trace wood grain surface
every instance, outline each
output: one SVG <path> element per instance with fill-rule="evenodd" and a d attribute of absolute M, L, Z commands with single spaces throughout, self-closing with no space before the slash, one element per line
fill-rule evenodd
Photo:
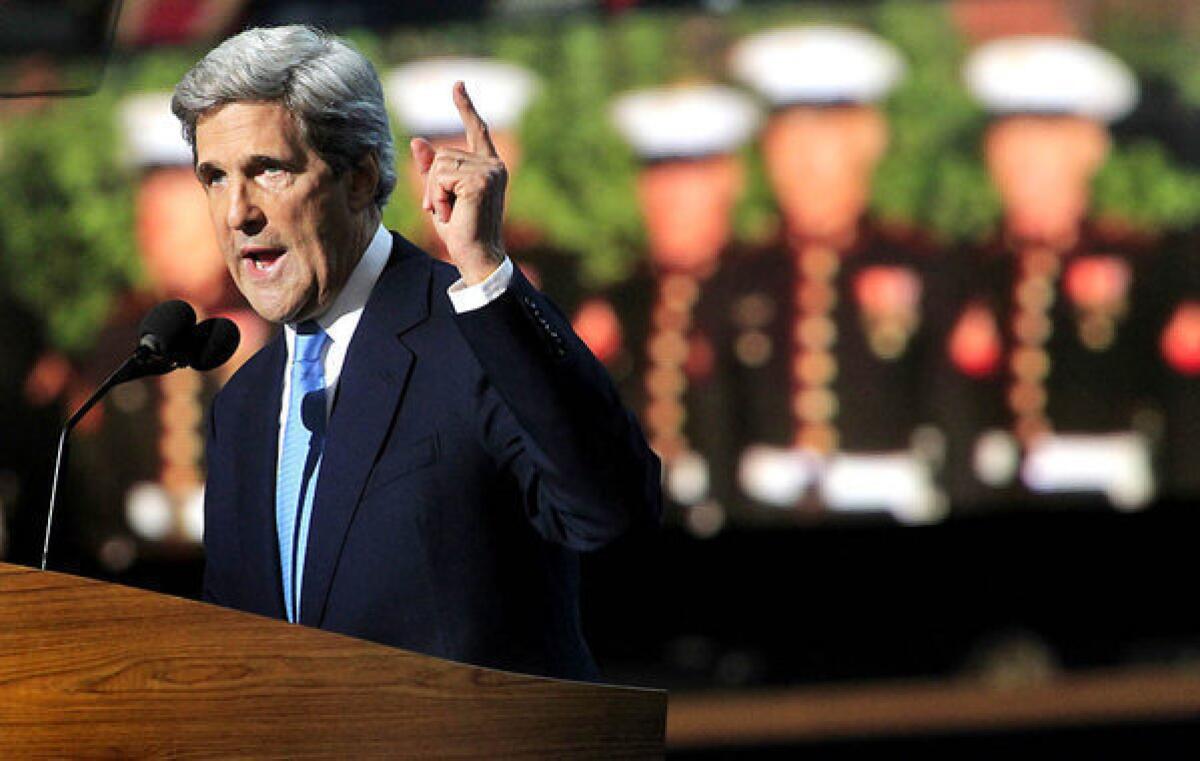
<path fill-rule="evenodd" d="M 0 564 L 0 756 L 4 758 L 513 758 L 654 758 L 662 756 L 666 703 L 665 692 L 552 680 L 472 667 L 195 602 L 59 574 Z"/>

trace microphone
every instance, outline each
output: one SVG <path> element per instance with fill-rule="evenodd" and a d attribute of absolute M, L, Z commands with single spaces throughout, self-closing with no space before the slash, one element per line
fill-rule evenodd
<path fill-rule="evenodd" d="M 153 354 L 164 356 L 184 349 L 190 341 L 192 331 L 196 325 L 196 315 L 194 310 L 187 302 L 180 300 L 170 300 L 157 305 L 144 317 L 139 326 L 139 347 Z"/>
<path fill-rule="evenodd" d="M 67 456 L 67 443 L 69 434 L 84 416 L 114 387 L 131 380 L 152 375 L 160 375 L 188 365 L 202 371 L 214 369 L 229 359 L 237 349 L 240 337 L 237 325 L 225 318 L 211 318 L 197 324 L 194 310 L 186 301 L 172 300 L 157 305 L 143 319 L 139 327 L 139 343 L 134 351 L 65 422 L 59 438 L 40 569 L 46 570 L 51 532 L 63 469 Z"/>
<path fill-rule="evenodd" d="M 207 371 L 220 366 L 232 357 L 240 342 L 240 332 L 235 323 L 230 319 L 218 317 L 207 319 L 201 322 L 191 331 L 189 348 L 187 358 L 187 364 L 198 371 Z"/>
<path fill-rule="evenodd" d="M 105 394 L 113 387 L 125 382 L 146 376 L 164 374 L 187 364 L 188 354 L 193 341 L 192 334 L 196 327 L 196 313 L 188 303 L 181 300 L 170 300 L 157 305 L 143 318 L 139 326 L 139 343 L 133 354 L 107 379 L 75 416 L 81 417 Z M 73 427 L 76 421 L 74 416 L 68 426 Z"/>

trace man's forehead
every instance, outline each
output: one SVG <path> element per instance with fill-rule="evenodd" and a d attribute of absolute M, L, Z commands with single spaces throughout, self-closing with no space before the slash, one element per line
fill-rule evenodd
<path fill-rule="evenodd" d="M 303 144 L 292 116 L 281 103 L 272 101 L 236 101 L 215 106 L 200 116 L 196 124 L 196 150 L 198 162 L 227 160 L 242 155 L 287 152 L 303 152 Z"/>
<path fill-rule="evenodd" d="M 871 104 L 836 104 L 832 105 L 799 105 L 777 111 L 772 117 L 772 123 L 792 128 L 803 127 L 821 130 L 837 130 L 845 127 L 873 121 L 879 118 L 880 112 Z"/>
<path fill-rule="evenodd" d="M 1064 134 L 1074 135 L 1089 132 L 1103 132 L 1105 128 L 1095 121 L 1072 114 L 1050 113 L 1046 114 L 1012 114 L 993 120 L 988 127 L 989 131 L 1013 134 L 1059 135 Z"/>

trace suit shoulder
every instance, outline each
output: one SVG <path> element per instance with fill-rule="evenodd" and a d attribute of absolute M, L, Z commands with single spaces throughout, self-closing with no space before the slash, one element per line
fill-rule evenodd
<path fill-rule="evenodd" d="M 283 340 L 282 331 L 277 330 L 276 335 L 261 348 L 235 372 L 214 397 L 213 404 L 218 405 L 234 396 L 238 396 L 257 386 L 264 374 L 272 373 L 275 362 L 283 348 Z"/>
<path fill-rule="evenodd" d="M 944 253 L 947 247 L 930 231 L 914 225 L 892 220 L 874 220 L 864 226 L 863 237 L 868 241 L 872 241 L 878 245 L 890 248 L 916 258 L 934 258 Z"/>

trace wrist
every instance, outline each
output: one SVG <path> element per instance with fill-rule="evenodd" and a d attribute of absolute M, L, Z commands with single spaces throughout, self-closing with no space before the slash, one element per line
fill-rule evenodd
<path fill-rule="evenodd" d="M 500 246 L 483 246 L 454 259 L 464 283 L 469 287 L 481 283 L 494 273 L 506 258 L 506 252 Z"/>

